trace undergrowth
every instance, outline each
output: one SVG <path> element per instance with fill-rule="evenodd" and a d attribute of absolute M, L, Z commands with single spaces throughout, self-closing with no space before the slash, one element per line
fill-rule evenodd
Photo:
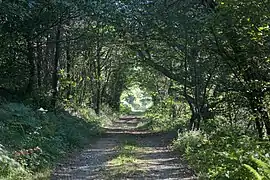
<path fill-rule="evenodd" d="M 50 112 L 41 108 L 37 110 L 20 103 L 8 103 L 0 106 L 0 179 L 33 179 L 38 174 L 39 174 L 37 179 L 47 178 L 54 164 L 70 152 L 83 147 L 93 139 L 98 134 L 102 133 L 101 124 L 107 117 L 104 115 L 97 117 L 92 110 L 85 108 L 70 109 L 67 111 Z"/>
<path fill-rule="evenodd" d="M 184 127 L 186 122 L 186 119 L 189 119 L 190 115 L 189 110 L 187 105 L 183 103 L 173 101 L 171 98 L 166 98 L 163 103 L 158 104 L 155 106 L 153 106 L 146 111 L 144 117 L 146 120 L 144 124 L 139 124 L 139 127 L 145 129 L 150 129 L 156 132 L 163 131 L 168 131 L 180 129 Z"/>
<path fill-rule="evenodd" d="M 235 120 L 232 122 L 224 116 L 218 116 L 214 119 L 202 122 L 200 131 L 188 131 L 187 128 L 190 117 L 189 109 L 187 105 L 172 101 L 169 98 L 156 106 L 151 107 L 145 114 L 145 118 L 148 120 L 144 124 L 140 124 L 138 128 L 145 129 L 150 129 L 156 131 L 169 131 L 171 130 L 178 131 L 178 138 L 174 140 L 173 147 L 176 151 L 180 152 L 192 167 L 200 179 L 237 180 L 270 180 L 270 144 L 269 140 L 259 140 L 256 136 L 255 130 L 251 128 L 243 128 L 248 126 L 249 119 L 245 119 L 245 117 L 250 118 L 247 113 L 240 109 L 240 112 L 246 116 L 242 116 L 238 113 Z"/>
<path fill-rule="evenodd" d="M 194 168 L 201 179 L 239 179 L 243 180 L 260 179 L 270 179 L 270 165 L 269 153 L 270 145 L 269 141 L 258 141 L 257 139 L 244 135 L 232 134 L 229 130 L 225 132 L 218 131 L 209 135 L 200 131 L 195 131 L 179 133 L 178 138 L 174 141 L 173 145 L 175 149 L 181 152 L 188 161 L 190 165 Z"/>

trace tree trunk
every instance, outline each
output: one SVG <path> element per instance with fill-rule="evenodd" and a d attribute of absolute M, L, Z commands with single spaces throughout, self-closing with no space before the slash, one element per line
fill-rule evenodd
<path fill-rule="evenodd" d="M 190 131 L 194 130 L 195 124 L 196 116 L 193 110 L 192 113 L 191 117 L 189 121 L 189 129 L 188 127 L 189 131 Z"/>
<path fill-rule="evenodd" d="M 70 44 L 68 43 L 66 50 L 66 57 L 67 63 L 66 61 L 67 75 L 67 80 L 70 81 L 71 81 L 71 71 L 70 73 L 71 67 L 71 61 L 70 48 Z M 71 99 L 70 98 L 71 92 L 71 84 L 69 83 L 67 88 L 67 92 L 66 97 L 67 95 L 67 100 Z"/>
<path fill-rule="evenodd" d="M 120 71 L 122 70 L 119 70 L 116 81 L 114 91 L 112 95 L 112 101 L 113 101 L 111 106 L 113 110 L 116 110 L 114 111 L 119 112 L 120 110 L 120 106 L 121 96 L 124 86 L 124 84 L 123 77 L 121 77 L 121 73 Z"/>
<path fill-rule="evenodd" d="M 39 40 L 37 43 L 37 63 L 36 61 L 37 67 L 37 81 L 38 87 L 40 90 L 42 82 L 41 81 L 41 62 L 43 61 L 42 48 L 41 43 Z"/>
<path fill-rule="evenodd" d="M 266 132 L 269 137 L 270 133 L 270 122 L 268 114 L 265 109 L 263 103 L 263 93 L 253 92 L 247 94 L 247 97 L 249 101 L 252 111 L 256 118 L 255 120 L 256 128 L 257 129 L 259 138 L 263 139 L 263 128 L 265 124 L 265 126 Z"/>
<path fill-rule="evenodd" d="M 269 136 L 270 138 L 270 122 L 268 114 L 264 107 L 260 106 L 258 109 L 258 111 L 260 115 L 261 121 L 264 123 L 267 136 Z"/>
<path fill-rule="evenodd" d="M 52 79 L 52 99 L 51 104 L 52 108 L 54 108 L 56 104 L 58 91 L 57 86 L 58 88 L 58 67 L 60 55 L 60 45 L 61 31 L 61 27 L 60 24 L 57 28 L 56 38 L 55 55 L 53 66 Z"/>
<path fill-rule="evenodd" d="M 171 109 L 171 114 L 172 120 L 175 120 L 177 115 L 177 109 L 175 104 L 172 104 Z"/>
<path fill-rule="evenodd" d="M 199 128 L 199 123 L 200 119 L 198 119 L 199 117 L 199 113 L 198 109 L 195 104 L 194 101 L 194 99 L 192 97 L 188 96 L 185 97 L 190 107 L 190 110 L 192 114 L 189 122 L 189 128 L 190 132 L 192 130 L 198 130 Z"/>
<path fill-rule="evenodd" d="M 100 44 L 98 39 L 97 43 L 96 56 L 96 76 L 97 80 L 96 85 L 96 102 L 95 111 L 98 116 L 100 114 L 101 98 L 101 53 L 100 55 L 102 47 L 100 47 Z"/>
<path fill-rule="evenodd" d="M 43 67 L 44 71 L 44 75 L 43 80 L 42 80 L 45 91 L 47 91 L 51 90 L 52 75 L 53 59 L 54 61 L 55 44 L 51 44 L 53 43 L 49 42 L 54 40 L 49 34 L 46 38 L 46 46 L 44 52 L 44 63 L 42 67 Z"/>
<path fill-rule="evenodd" d="M 255 121 L 257 132 L 258 130 L 258 135 L 261 140 L 263 137 L 263 126 L 259 118 L 257 117 L 256 117 Z"/>
<path fill-rule="evenodd" d="M 269 117 L 267 113 L 267 112 L 264 111 L 264 120 L 266 131 L 268 137 L 270 137 L 270 122 Z"/>
<path fill-rule="evenodd" d="M 32 41 L 28 39 L 27 42 L 27 58 L 29 65 L 29 73 L 28 84 L 26 90 L 26 94 L 29 95 L 33 92 L 34 87 L 35 75 L 35 69 L 34 56 L 34 52 L 33 43 Z"/>

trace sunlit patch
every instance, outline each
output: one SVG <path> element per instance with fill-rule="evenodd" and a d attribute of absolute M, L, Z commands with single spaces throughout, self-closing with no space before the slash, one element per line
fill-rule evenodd
<path fill-rule="evenodd" d="M 124 91 L 121 96 L 121 105 L 123 108 L 124 109 L 129 109 L 133 112 L 143 112 L 145 111 L 153 105 L 152 98 L 147 91 L 142 90 L 138 85 L 134 85 L 130 87 L 129 86 L 128 90 Z"/>
<path fill-rule="evenodd" d="M 111 178 L 122 177 L 124 177 L 136 174 L 137 173 L 145 173 L 146 170 L 140 168 L 143 163 L 144 163 L 143 160 L 138 159 L 133 155 L 129 154 L 129 155 L 124 154 L 120 154 L 120 155 L 113 159 L 107 163 L 106 168 L 107 169 L 105 172 L 106 176 L 107 176 Z"/>

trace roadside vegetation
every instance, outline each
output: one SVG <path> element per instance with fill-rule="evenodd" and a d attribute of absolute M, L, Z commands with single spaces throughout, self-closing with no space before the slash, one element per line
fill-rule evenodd
<path fill-rule="evenodd" d="M 67 157 L 69 153 L 77 151 L 93 143 L 98 136 L 104 132 L 101 127 L 103 120 L 110 121 L 103 116 L 99 117 L 95 115 L 94 111 L 86 108 L 80 108 L 75 111 L 70 109 L 70 112 L 62 110 L 55 112 L 48 111 L 43 109 L 35 109 L 20 103 L 6 103 L 1 105 L 0 106 L 0 145 L 1 143 L 0 152 L 0 179 L 48 179 L 52 170 L 56 163 Z"/>
<path fill-rule="evenodd" d="M 138 125 L 137 129 L 147 129 L 157 132 L 172 132 L 178 136 L 173 143 L 173 148 L 184 156 L 200 177 L 207 179 L 269 179 L 270 95 L 270 29 L 269 25 L 270 9 L 270 0 L 203 0 L 199 1 L 181 0 L 129 1 L 121 0 L 53 0 L 49 1 L 39 0 L 0 1 L 0 147 L 0 179 L 21 179 L 51 171 L 54 164 L 68 153 L 89 143 L 94 136 L 102 133 L 102 126 L 121 114 L 126 115 L 144 115 L 145 123 Z"/>

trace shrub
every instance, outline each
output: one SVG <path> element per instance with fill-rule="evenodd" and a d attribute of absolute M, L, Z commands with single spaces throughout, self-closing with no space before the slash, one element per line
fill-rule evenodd
<path fill-rule="evenodd" d="M 0 179 L 7 180 L 25 179 L 29 179 L 30 177 L 30 173 L 25 170 L 21 164 L 11 157 L 1 144 L 0 145 Z"/>
<path fill-rule="evenodd" d="M 188 108 L 185 104 L 181 104 L 173 101 L 169 98 L 164 101 L 164 102 L 152 107 L 146 111 L 145 115 L 145 119 L 148 119 L 150 123 L 151 121 L 151 126 L 149 126 L 149 128 L 154 130 L 155 131 L 169 131 L 179 129 L 184 129 L 186 125 L 186 119 L 189 119 L 190 115 L 188 112 Z M 175 111 L 173 114 L 173 106 Z M 173 117 L 174 115 L 175 113 L 175 117 Z"/>
<path fill-rule="evenodd" d="M 125 115 L 129 115 L 132 111 L 131 107 L 127 105 L 120 104 L 120 114 Z"/>
<path fill-rule="evenodd" d="M 253 162 L 255 167 L 252 167 L 252 165 L 244 164 L 244 167 L 249 171 L 252 176 L 258 180 L 269 179 L 270 179 L 270 165 L 269 154 L 267 158 L 267 159 L 262 160 L 252 157 L 251 158 L 251 162 Z"/>
<path fill-rule="evenodd" d="M 183 153 L 187 153 L 185 154 L 188 155 L 192 152 L 189 151 L 192 151 L 196 150 L 202 146 L 202 145 L 206 144 L 208 140 L 207 139 L 200 131 L 188 131 L 190 132 L 186 132 L 180 133 L 178 134 L 178 138 L 173 142 L 174 146 L 174 148 L 178 150 Z"/>
<path fill-rule="evenodd" d="M 17 173 L 17 170 L 13 172 L 13 169 L 19 169 L 17 168 L 13 168 L 13 164 L 19 167 L 25 173 L 19 173 L 18 178 L 23 178 L 27 174 L 31 174 L 28 172 L 36 172 L 50 168 L 61 158 L 68 152 L 77 148 L 81 148 L 91 140 L 93 136 L 101 133 L 100 120 L 95 114 L 92 114 L 90 109 L 82 108 L 83 109 L 73 110 L 74 113 L 70 113 L 66 111 L 49 112 L 41 108 L 37 111 L 30 107 L 20 103 L 10 103 L 8 104 L 4 104 L 0 106 L 0 143 L 5 145 L 6 151 L 1 150 L 1 163 L 5 162 L 9 165 L 4 165 L 5 169 L 2 168 L 0 172 L 0 177 L 3 176 L 7 177 Z M 36 146 L 43 150 L 39 153 L 31 153 Z M 19 152 L 28 152 L 21 155 L 22 156 L 17 156 Z M 6 154 L 6 152 L 14 152 L 17 151 L 16 155 L 11 153 Z"/>
<path fill-rule="evenodd" d="M 268 172 L 267 168 L 262 168 L 261 165 L 257 165 L 257 163 L 262 161 L 266 163 L 260 163 L 263 164 L 270 164 L 269 159 L 269 155 L 270 143 L 267 141 L 263 141 L 261 142 L 251 137 L 244 135 L 239 135 L 230 133 L 226 133 L 217 131 L 206 137 L 200 132 L 188 132 L 180 133 L 177 140 L 174 141 L 173 147 L 183 153 L 185 157 L 188 161 L 190 165 L 194 168 L 199 176 L 203 179 L 254 179 L 255 171 L 262 177 L 269 177 L 265 174 Z M 249 157 L 255 157 L 259 160 L 255 162 L 253 161 L 255 160 Z"/>

